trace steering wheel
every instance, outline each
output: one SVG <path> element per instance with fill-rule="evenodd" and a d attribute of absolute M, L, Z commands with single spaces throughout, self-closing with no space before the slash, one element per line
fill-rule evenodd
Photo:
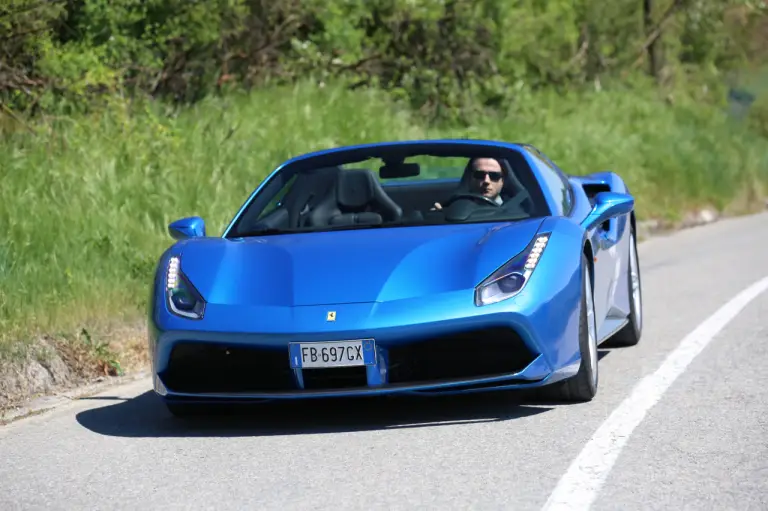
<path fill-rule="evenodd" d="M 482 195 L 468 192 L 459 193 L 452 195 L 443 205 L 443 209 L 448 207 L 455 202 L 460 199 L 468 199 L 473 200 L 482 204 L 491 205 L 495 207 L 501 207 L 498 203 L 491 199 Z"/>

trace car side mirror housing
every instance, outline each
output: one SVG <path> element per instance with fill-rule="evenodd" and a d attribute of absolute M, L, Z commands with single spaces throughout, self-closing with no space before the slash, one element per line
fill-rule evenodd
<path fill-rule="evenodd" d="M 628 194 L 611 192 L 600 192 L 595 197 L 595 202 L 592 210 L 582 224 L 585 229 L 589 230 L 598 225 L 612 218 L 633 212 L 634 206 L 634 197 Z"/>
<path fill-rule="evenodd" d="M 170 236 L 175 239 L 178 240 L 197 237 L 205 237 L 206 233 L 205 222 L 200 216 L 194 216 L 177 220 L 168 225 L 168 229 Z"/>

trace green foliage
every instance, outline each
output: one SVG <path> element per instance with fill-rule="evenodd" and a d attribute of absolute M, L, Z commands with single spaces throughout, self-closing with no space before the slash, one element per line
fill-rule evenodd
<path fill-rule="evenodd" d="M 28 90 L 42 87 L 45 83 L 44 74 L 39 71 L 39 63 L 54 42 L 53 29 L 66 15 L 64 2 L 40 2 L 40 0 L 6 0 L 0 7 L 0 73 L 0 103 L 9 102 L 15 105 L 29 106 Z"/>
<path fill-rule="evenodd" d="M 761 96 L 759 100 L 751 107 L 749 114 L 749 122 L 751 127 L 758 133 L 768 138 L 768 94 L 766 94 Z"/>
<path fill-rule="evenodd" d="M 97 106 L 96 98 L 104 94 L 146 94 L 192 103 L 224 88 L 247 87 L 312 78 L 319 82 L 344 80 L 352 86 L 375 85 L 389 90 L 429 117 L 470 123 L 481 108 L 504 109 L 526 102 L 528 92 L 552 86 L 565 90 L 632 75 L 639 70 L 647 71 L 646 56 L 655 29 L 660 26 L 663 60 L 657 80 L 668 85 L 671 80 L 722 80 L 725 73 L 746 64 L 765 61 L 766 4 L 744 0 L 655 0 L 651 20 L 646 23 L 641 0 L 448 0 L 437 2 L 430 0 L 204 0 L 12 0 L 0 10 L 0 39 L 6 41 L 4 61 L 14 72 L 0 75 L 0 96 L 12 107 L 65 113 Z"/>

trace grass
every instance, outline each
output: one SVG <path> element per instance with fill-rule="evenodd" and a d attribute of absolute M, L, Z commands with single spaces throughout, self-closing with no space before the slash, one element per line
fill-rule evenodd
<path fill-rule="evenodd" d="M 370 141 L 446 136 L 463 136 L 532 142 L 571 173 L 582 174 L 611 168 L 623 174 L 638 197 L 638 215 L 670 217 L 704 204 L 723 208 L 757 194 L 768 182 L 768 141 L 744 130 L 716 111 L 685 104 L 671 107 L 649 95 L 606 92 L 571 98 L 552 95 L 536 96 L 519 111 L 494 118 L 479 118 L 473 127 L 424 127 L 404 109 L 393 105 L 384 94 L 373 91 L 348 91 L 332 87 L 318 88 L 307 84 L 207 100 L 178 114 L 164 114 L 157 104 L 129 114 L 122 103 L 91 117 L 48 120 L 6 136 L 0 143 L 0 351 L 10 352 L 35 335 L 102 330 L 142 317 L 156 258 L 171 242 L 165 227 L 171 220 L 192 214 L 205 217 L 210 234 L 219 234 L 251 191 L 282 160 L 307 151 L 337 145 Z"/>

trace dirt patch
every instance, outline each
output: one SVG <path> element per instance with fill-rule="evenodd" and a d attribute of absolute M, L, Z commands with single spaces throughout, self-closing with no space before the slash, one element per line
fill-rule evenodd
<path fill-rule="evenodd" d="M 23 353 L 18 353 L 0 360 L 0 409 L 8 408 L 25 398 L 47 393 L 58 387 L 63 388 L 82 382 L 82 378 L 78 376 L 76 371 L 68 366 L 58 352 L 54 344 L 47 339 L 38 339 L 25 348 Z"/>
<path fill-rule="evenodd" d="M 146 346 L 146 327 L 139 324 L 117 325 L 96 334 L 83 329 L 77 335 L 56 337 L 46 336 L 32 340 L 16 352 L 0 357 L 0 415 L 23 405 L 36 397 L 52 395 L 108 378 L 113 378 L 143 370 L 148 366 L 148 356 Z"/>

